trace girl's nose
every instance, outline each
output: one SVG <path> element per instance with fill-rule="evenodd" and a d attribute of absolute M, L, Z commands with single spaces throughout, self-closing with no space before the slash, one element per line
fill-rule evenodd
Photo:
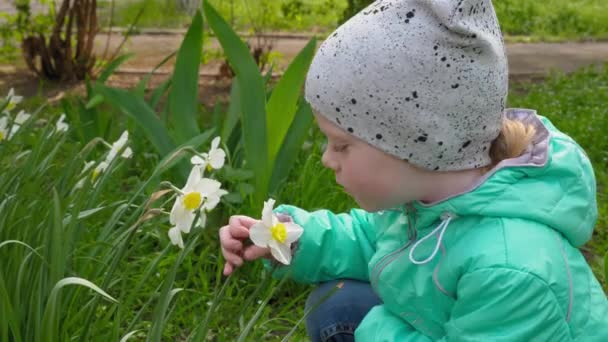
<path fill-rule="evenodd" d="M 328 147 L 324 152 L 322 156 L 322 164 L 326 167 L 332 169 L 332 170 L 337 171 L 337 165 L 336 161 L 332 158 L 330 149 Z"/>

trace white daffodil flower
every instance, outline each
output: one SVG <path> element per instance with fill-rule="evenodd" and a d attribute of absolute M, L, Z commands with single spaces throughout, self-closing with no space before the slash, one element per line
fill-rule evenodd
<path fill-rule="evenodd" d="M 22 125 L 32 116 L 23 110 L 21 110 L 17 115 L 14 121 L 15 124 Z"/>
<path fill-rule="evenodd" d="M 97 186 L 99 176 L 107 169 L 109 165 L 106 161 L 103 161 L 97 165 L 90 175 L 93 186 Z M 80 174 L 80 175 L 84 174 L 96 164 L 95 160 L 86 162 L 84 167 Z M 79 189 L 83 187 L 87 177 L 90 177 L 87 175 L 79 180 L 75 185 L 73 189 Z"/>
<path fill-rule="evenodd" d="M 201 168 L 198 166 L 194 166 L 183 189 L 181 189 L 181 194 L 177 197 L 170 214 L 170 223 L 178 228 L 185 233 L 189 233 L 198 209 L 211 210 L 216 206 L 220 197 L 228 192 L 220 188 L 221 184 L 215 180 L 206 178 L 202 178 Z M 198 222 L 194 226 L 204 227 L 206 220 L 205 211 L 201 211 Z"/>
<path fill-rule="evenodd" d="M 18 131 L 21 127 L 31 116 L 31 115 L 27 113 L 23 110 L 21 110 L 17 115 L 15 118 L 9 133 L 8 138 L 9 139 L 11 139 Z"/>
<path fill-rule="evenodd" d="M 17 114 L 11 125 L 9 125 L 9 116 L 7 115 L 0 118 L 0 141 L 5 140 L 11 139 L 18 131 L 21 127 L 21 125 L 27 121 L 31 116 L 31 115 L 22 110 Z"/>
<path fill-rule="evenodd" d="M 169 230 L 168 235 L 173 245 L 177 245 L 178 247 L 183 249 L 184 247 L 183 239 L 182 238 L 181 231 L 178 227 L 174 227 Z"/>
<path fill-rule="evenodd" d="M 9 135 L 8 128 L 8 117 L 6 116 L 4 116 L 0 118 L 0 141 L 7 139 L 8 139 Z"/>
<path fill-rule="evenodd" d="M 59 132 L 67 132 L 69 128 L 69 125 L 64 121 L 66 117 L 66 115 L 65 114 L 61 114 L 61 115 L 57 121 L 56 124 L 56 131 Z"/>
<path fill-rule="evenodd" d="M 223 167 L 225 160 L 226 154 L 222 149 L 218 147 L 220 143 L 220 136 L 213 139 L 211 144 L 211 148 L 208 153 L 203 153 L 202 157 L 198 156 L 191 157 L 191 163 L 194 165 L 200 165 L 204 169 L 210 171 L 213 169 L 219 169 Z"/>
<path fill-rule="evenodd" d="M 96 185 L 97 183 L 97 181 L 100 174 L 106 171 L 109 165 L 109 163 L 105 161 L 102 161 L 96 166 L 91 175 L 92 180 Z"/>
<path fill-rule="evenodd" d="M 125 146 L 128 141 L 128 135 L 129 135 L 126 129 L 121 135 L 118 140 L 113 143 L 110 149 L 108 156 L 106 158 L 106 162 L 109 164 L 116 156 L 121 149 Z M 127 147 L 123 152 L 121 156 L 127 159 L 131 157 L 133 153 L 130 147 Z"/>
<path fill-rule="evenodd" d="M 8 103 L 5 109 L 5 113 L 6 112 L 10 111 L 15 108 L 17 104 L 18 104 L 22 101 L 23 97 L 15 95 L 14 90 L 15 89 L 11 88 L 6 98 L 8 101 Z"/>
<path fill-rule="evenodd" d="M 278 218 L 273 212 L 273 207 L 276 200 L 270 199 L 264 203 L 261 221 L 253 225 L 250 229 L 250 238 L 254 244 L 260 247 L 269 247 L 272 255 L 275 259 L 285 265 L 289 265 L 291 261 L 291 244 L 297 240 L 302 235 L 303 231 L 302 227 L 292 222 L 280 222 Z"/>

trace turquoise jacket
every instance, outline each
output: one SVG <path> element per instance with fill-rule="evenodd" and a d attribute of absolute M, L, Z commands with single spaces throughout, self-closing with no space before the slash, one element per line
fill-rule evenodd
<path fill-rule="evenodd" d="M 344 214 L 334 214 L 326 210 L 310 212 L 291 206 L 279 206 L 274 212 L 287 214 L 305 229 L 294 252 L 292 264 L 277 271 L 278 276 L 287 272 L 298 283 L 315 283 L 333 279 L 348 278 L 368 281 L 385 304 L 372 308 L 356 331 L 356 340 L 364 341 L 608 341 L 608 300 L 578 248 L 590 239 L 597 218 L 596 185 L 591 163 L 584 152 L 571 138 L 557 130 L 547 119 L 536 115 L 533 110 L 509 109 L 506 116 L 536 125 L 537 132 L 533 146 L 523 156 L 502 162 L 468 191 L 429 205 L 417 202 L 393 210 L 371 213 L 356 209 Z"/>

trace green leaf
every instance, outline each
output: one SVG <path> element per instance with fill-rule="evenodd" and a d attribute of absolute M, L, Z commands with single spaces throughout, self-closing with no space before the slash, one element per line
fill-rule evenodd
<path fill-rule="evenodd" d="M 166 170 L 172 167 L 176 164 L 183 160 L 184 157 L 192 155 L 181 152 L 185 147 L 190 147 L 195 149 L 199 147 L 209 141 L 211 137 L 215 132 L 215 128 L 211 128 L 200 134 L 194 137 L 188 141 L 176 148 L 165 156 L 158 164 L 157 168 L 158 169 L 154 171 L 155 175 L 158 172 L 162 172 L 160 169 Z M 187 176 L 187 172 L 184 176 Z M 189 168 L 187 171 L 190 172 Z M 179 153 L 179 155 L 175 155 Z"/>
<path fill-rule="evenodd" d="M 311 62 L 313 57 L 317 39 L 313 38 L 291 63 L 282 78 L 274 88 L 271 96 L 266 106 L 267 116 L 269 159 L 269 165 L 273 165 L 275 158 L 281 147 L 294 118 L 303 85 Z"/>
<path fill-rule="evenodd" d="M 163 95 L 168 90 L 172 83 L 172 79 L 170 78 L 161 83 L 153 92 L 150 101 L 150 108 L 155 109 Z"/>
<path fill-rule="evenodd" d="M 88 110 L 92 109 L 103 102 L 104 101 L 104 97 L 103 96 L 99 94 L 95 94 L 87 103 L 85 106 L 85 109 Z"/>
<path fill-rule="evenodd" d="M 233 167 L 229 165 L 225 165 L 223 169 L 224 175 L 225 173 L 225 178 L 228 179 L 233 182 L 239 182 L 247 180 L 253 178 L 253 174 L 250 170 L 233 168 Z"/>
<path fill-rule="evenodd" d="M 146 133 L 148 138 L 163 157 L 174 149 L 174 144 L 169 136 L 166 128 L 163 123 L 159 120 L 154 112 L 145 102 L 142 98 L 136 96 L 125 90 L 107 87 L 102 85 L 95 85 L 94 90 L 104 96 L 108 102 L 119 108 L 125 113 L 133 118 Z"/>
<path fill-rule="evenodd" d="M 152 76 L 156 70 L 160 68 L 162 66 L 172 58 L 174 57 L 177 51 L 175 51 L 168 55 L 159 63 L 148 73 L 142 79 L 138 84 L 135 89 L 135 93 L 143 97 L 149 81 Z M 156 105 L 150 105 L 153 109 Z M 170 80 L 171 78 L 167 79 Z M 168 81 L 163 82 L 164 83 Z"/>
<path fill-rule="evenodd" d="M 132 336 L 138 332 L 139 332 L 139 330 L 135 330 L 126 334 L 121 338 L 119 342 L 127 342 L 131 336 Z"/>
<path fill-rule="evenodd" d="M 297 158 L 311 126 L 313 121 L 313 116 L 311 107 L 302 97 L 298 110 L 281 146 L 274 164 L 273 172 L 269 190 L 271 194 L 277 191 L 280 185 L 288 176 L 291 169 Z"/>
<path fill-rule="evenodd" d="M 122 55 L 108 63 L 104 70 L 100 73 L 100 75 L 97 80 L 97 82 L 104 84 L 107 80 L 114 72 L 120 65 L 130 58 L 134 56 L 133 52 L 128 54 Z"/>
<path fill-rule="evenodd" d="M 238 79 L 233 79 L 232 87 L 231 88 L 230 101 L 227 115 L 222 126 L 221 140 L 227 143 L 235 128 L 238 122 L 241 111 L 241 106 L 240 89 Z"/>
<path fill-rule="evenodd" d="M 208 2 L 204 0 L 203 5 L 204 12 L 209 25 L 217 36 L 230 64 L 235 71 L 241 90 L 242 126 L 244 138 L 245 153 L 247 162 L 256 175 L 256 195 L 255 202 L 261 204 L 267 195 L 270 176 L 270 168 L 268 162 L 267 134 L 265 104 L 265 88 L 259 69 L 250 53 L 248 48 L 226 22 Z"/>
<path fill-rule="evenodd" d="M 64 274 L 65 266 L 65 262 L 63 234 L 62 215 L 61 201 L 56 189 L 54 187 L 52 191 L 53 199 L 53 217 L 51 229 L 48 229 L 48 242 L 47 246 L 48 254 L 46 259 L 49 261 L 50 267 L 50 279 L 51 283 L 58 281 Z"/>
<path fill-rule="evenodd" d="M 200 64 L 203 39 L 203 22 L 201 12 L 197 11 L 189 28 L 178 52 L 173 76 L 172 77 L 172 85 L 169 97 L 169 105 L 171 116 L 171 124 L 176 130 L 175 135 L 180 143 L 185 141 L 200 133 L 197 122 L 198 110 L 198 92 L 199 68 Z"/>
<path fill-rule="evenodd" d="M 60 280 L 56 283 L 52 290 L 46 305 L 42 321 L 45 339 L 45 341 L 53 341 L 58 338 L 58 320 L 57 313 L 59 309 L 58 306 L 61 303 L 58 300 L 59 291 L 64 287 L 68 285 L 79 285 L 91 289 L 110 301 L 117 303 L 118 301 L 104 291 L 93 283 L 85 279 L 76 277 L 68 277 Z"/>

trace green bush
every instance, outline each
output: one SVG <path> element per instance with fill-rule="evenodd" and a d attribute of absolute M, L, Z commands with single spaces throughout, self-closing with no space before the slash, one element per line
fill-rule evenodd
<path fill-rule="evenodd" d="M 582 38 L 608 38 L 608 3 L 604 0 L 574 0 L 570 1 L 556 0 L 537 1 L 523 0 L 496 0 L 493 1 L 502 30 L 505 35 L 511 35 L 538 36 L 542 38 L 556 37 L 569 39 Z M 348 0 L 348 6 L 344 13 L 343 21 L 347 19 L 373 2 L 372 0 Z"/>

